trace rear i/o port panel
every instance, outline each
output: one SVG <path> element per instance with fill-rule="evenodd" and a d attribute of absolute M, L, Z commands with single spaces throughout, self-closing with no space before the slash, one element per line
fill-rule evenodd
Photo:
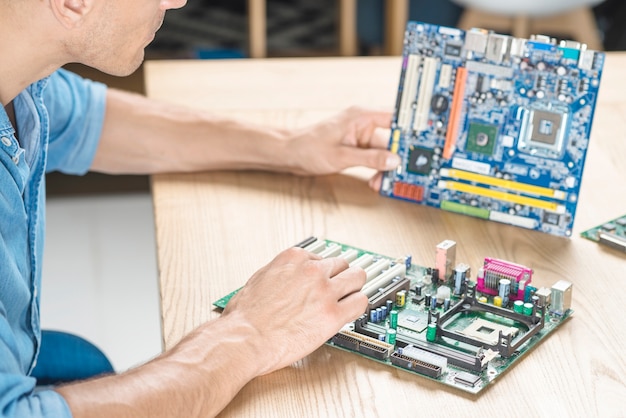
<path fill-rule="evenodd" d="M 411 256 L 389 257 L 333 241 L 312 237 L 296 245 L 324 257 L 343 257 L 353 266 L 358 265 L 366 271 L 367 281 L 362 290 L 368 295 L 369 304 L 362 316 L 347 325 L 328 341 L 327 345 L 351 352 L 386 365 L 410 372 L 476 395 L 487 387 L 571 316 L 572 284 L 565 280 L 559 280 L 550 288 L 533 286 L 533 269 L 503 260 L 487 257 L 474 267 L 477 274 L 472 275 L 472 267 L 465 263 L 456 263 L 456 243 L 450 239 L 436 245 L 433 268 L 414 264 Z M 213 303 L 218 309 L 225 307 L 236 291 Z"/>
<path fill-rule="evenodd" d="M 580 234 L 583 237 L 626 253 L 626 214 L 620 217 L 604 223 L 603 224 L 585 231 Z"/>
<path fill-rule="evenodd" d="M 436 207 L 454 212 L 562 236 L 571 236 L 583 170 L 605 57 L 603 53 L 586 49 L 586 45 L 571 41 L 561 41 L 538 35 L 526 40 L 478 29 L 469 31 L 410 21 L 406 29 L 400 81 L 389 146 L 390 150 L 402 158 L 398 169 L 385 173 L 381 189 L 382 195 Z"/>

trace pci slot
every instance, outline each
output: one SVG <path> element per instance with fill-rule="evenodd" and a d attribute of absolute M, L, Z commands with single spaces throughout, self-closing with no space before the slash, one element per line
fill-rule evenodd
<path fill-rule="evenodd" d="M 456 74 L 456 78 L 452 102 L 443 153 L 443 158 L 449 160 L 452 156 L 455 150 L 460 127 L 467 77 L 468 73 L 466 68 L 462 67 L 458 67 Z"/>
<path fill-rule="evenodd" d="M 390 260 L 382 258 L 378 260 L 371 265 L 365 268 L 366 278 L 366 282 L 370 281 L 381 273 L 385 269 L 391 264 Z"/>
<path fill-rule="evenodd" d="M 441 177 L 448 177 L 461 180 L 465 180 L 498 187 L 518 192 L 562 200 L 566 200 L 568 194 L 563 191 L 517 182 L 465 171 L 456 169 L 441 169 L 440 172 Z"/>
<path fill-rule="evenodd" d="M 369 254 L 364 254 L 349 264 L 350 267 L 359 267 L 364 269 L 372 263 L 374 259 L 373 255 Z"/>
<path fill-rule="evenodd" d="M 317 254 L 324 250 L 326 247 L 326 242 L 323 240 L 317 240 L 303 248 L 305 249 L 305 250 L 315 254 Z"/>
<path fill-rule="evenodd" d="M 366 294 L 368 298 L 372 297 L 374 295 L 378 292 L 380 288 L 386 287 L 395 277 L 399 277 L 404 278 L 406 274 L 406 265 L 403 263 L 399 263 L 391 267 L 369 282 L 364 285 L 361 291 Z"/>
<path fill-rule="evenodd" d="M 333 243 L 330 243 L 325 249 L 318 253 L 319 256 L 323 258 L 335 257 L 340 255 L 342 250 L 341 246 L 337 244 Z"/>
<path fill-rule="evenodd" d="M 418 97 L 415 116 L 413 125 L 413 129 L 417 132 L 421 132 L 428 128 L 428 121 L 430 110 L 432 96 L 435 83 L 438 60 L 428 56 L 424 61 L 420 84 Z"/>
<path fill-rule="evenodd" d="M 351 249 L 348 249 L 340 255 L 340 259 L 341 258 L 345 259 L 348 263 L 350 263 L 357 259 L 358 255 L 358 251 L 354 249 L 350 248 Z"/>
<path fill-rule="evenodd" d="M 421 57 L 411 53 L 408 57 L 408 61 L 404 79 L 404 84 L 402 92 L 402 97 L 398 114 L 398 125 L 403 131 L 408 129 L 410 123 L 412 111 L 411 107 L 416 94 L 419 67 L 421 62 Z"/>
<path fill-rule="evenodd" d="M 395 300 L 395 295 L 398 291 L 403 290 L 410 290 L 410 280 L 405 278 L 396 282 L 393 282 L 381 291 L 379 293 L 375 293 L 369 300 L 368 307 L 366 312 L 369 317 L 369 315 L 371 310 L 375 309 L 384 305 L 388 299 Z"/>
<path fill-rule="evenodd" d="M 399 367 L 412 371 L 434 378 L 439 378 L 442 374 L 442 369 L 441 367 L 418 360 L 397 352 L 394 352 L 390 358 L 391 363 Z"/>
<path fill-rule="evenodd" d="M 553 202 L 549 202 L 542 200 L 513 194 L 458 182 L 442 180 L 438 182 L 438 187 L 441 189 L 456 191 L 482 196 L 504 201 L 542 209 L 561 214 L 565 213 L 565 206 Z"/>

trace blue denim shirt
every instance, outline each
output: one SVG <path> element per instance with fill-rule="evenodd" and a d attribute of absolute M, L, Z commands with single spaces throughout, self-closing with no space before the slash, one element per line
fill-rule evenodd
<path fill-rule="evenodd" d="M 40 338 L 39 302 L 45 223 L 45 172 L 56 170 L 74 174 L 84 174 L 91 165 L 102 129 L 105 109 L 106 86 L 86 80 L 64 70 L 59 70 L 47 78 L 32 84 L 13 100 L 18 130 L 17 138 L 3 106 L 0 106 L 0 417 L 71 417 L 67 403 L 58 393 L 50 390 L 34 393 L 35 379 L 29 376 L 36 362 Z"/>

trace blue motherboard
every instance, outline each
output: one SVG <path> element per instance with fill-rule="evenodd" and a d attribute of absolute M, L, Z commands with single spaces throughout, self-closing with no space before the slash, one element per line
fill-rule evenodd
<path fill-rule="evenodd" d="M 561 236 L 571 236 L 591 128 L 605 57 L 603 53 L 586 49 L 584 44 L 537 35 L 528 40 L 477 29 L 469 31 L 409 21 L 405 35 L 401 74 L 389 146 L 390 150 L 401 157 L 402 163 L 397 170 L 385 173 L 380 194 L 456 212 Z"/>

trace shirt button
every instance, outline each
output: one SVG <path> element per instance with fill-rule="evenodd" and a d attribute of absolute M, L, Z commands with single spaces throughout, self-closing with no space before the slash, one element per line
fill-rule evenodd
<path fill-rule="evenodd" d="M 3 137 L 0 139 L 5 146 L 10 146 L 12 144 L 11 140 L 7 137 Z"/>

